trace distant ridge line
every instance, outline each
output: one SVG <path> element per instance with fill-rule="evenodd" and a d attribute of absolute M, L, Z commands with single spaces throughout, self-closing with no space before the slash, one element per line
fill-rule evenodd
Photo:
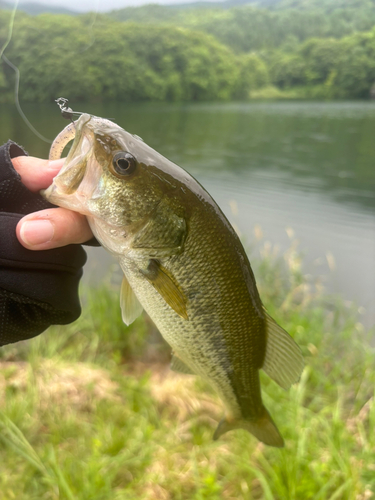
<path fill-rule="evenodd" d="M 74 11 L 76 10 L 69 9 L 63 6 L 52 6 L 47 4 L 36 2 L 29 2 L 20 2 L 18 6 L 18 10 L 26 13 L 32 15 L 37 15 L 43 13 L 59 14 L 76 15 L 82 14 L 85 12 Z M 0 10 L 12 10 L 14 7 L 14 3 L 3 0 L 0 0 Z"/>
<path fill-rule="evenodd" d="M 158 5 L 169 8 L 178 9 L 217 8 L 229 9 L 233 7 L 240 7 L 246 5 L 252 5 L 256 7 L 271 7 L 281 2 L 283 0 L 236 0 L 212 1 L 198 1 L 175 4 L 159 4 L 151 0 L 144 4 L 135 6 L 126 6 L 110 10 L 103 12 L 104 14 L 119 11 L 130 7 L 135 9 L 150 4 Z M 89 11 L 79 11 L 70 9 L 63 6 L 53 6 L 46 3 L 36 2 L 21 1 L 18 6 L 18 10 L 26 13 L 30 15 L 37 15 L 43 13 L 77 15 L 82 14 Z M 5 0 L 0 0 L 0 10 L 12 10 L 14 5 L 13 3 Z"/>

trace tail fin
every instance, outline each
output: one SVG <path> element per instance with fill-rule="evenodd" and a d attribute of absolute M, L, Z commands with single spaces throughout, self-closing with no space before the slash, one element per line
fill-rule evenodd
<path fill-rule="evenodd" d="M 284 441 L 276 426 L 264 405 L 261 416 L 253 420 L 246 420 L 242 419 L 230 421 L 224 418 L 219 424 L 214 434 L 213 439 L 216 440 L 223 434 L 231 430 L 240 428 L 248 431 L 254 435 L 259 440 L 267 445 L 275 447 L 284 447 Z"/>

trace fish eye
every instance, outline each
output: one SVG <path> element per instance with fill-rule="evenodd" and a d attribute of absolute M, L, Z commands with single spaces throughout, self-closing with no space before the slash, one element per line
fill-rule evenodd
<path fill-rule="evenodd" d="M 112 160 L 112 166 L 114 170 L 113 173 L 119 177 L 128 176 L 132 174 L 136 168 L 137 163 L 135 157 L 128 152 L 120 152 L 115 154 Z"/>

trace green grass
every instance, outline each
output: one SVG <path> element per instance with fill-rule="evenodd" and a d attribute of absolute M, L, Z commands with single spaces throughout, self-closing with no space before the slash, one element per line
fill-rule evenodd
<path fill-rule="evenodd" d="M 126 329 L 121 321 L 118 292 L 108 285 L 87 293 L 82 317 L 72 325 L 52 328 L 34 340 L 4 347 L 0 355 L 0 499 L 161 500 L 265 499 L 296 500 L 366 500 L 375 496 L 375 409 L 374 400 L 375 374 L 375 353 L 354 310 L 344 306 L 342 300 L 323 296 L 319 286 L 302 275 L 299 252 L 293 245 L 285 255 L 277 256 L 272 248 L 264 245 L 261 260 L 255 267 L 261 295 L 271 314 L 286 328 L 302 347 L 307 365 L 300 382 L 289 391 L 284 391 L 262 373 L 263 398 L 286 441 L 286 447 L 281 450 L 266 447 L 245 431 L 233 431 L 214 443 L 211 437 L 222 414 L 222 404 L 205 382 L 192 376 L 179 376 L 168 371 L 168 350 L 148 319 L 142 318 Z"/>

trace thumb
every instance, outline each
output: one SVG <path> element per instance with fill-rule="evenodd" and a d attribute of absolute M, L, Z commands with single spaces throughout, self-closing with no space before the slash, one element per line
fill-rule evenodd
<path fill-rule="evenodd" d="M 45 250 L 60 247 L 74 243 L 78 244 L 83 243 L 92 238 L 92 233 L 86 218 L 80 214 L 63 208 L 55 208 L 32 213 L 22 218 L 17 225 L 16 232 L 19 242 L 25 247 L 31 250 Z"/>

